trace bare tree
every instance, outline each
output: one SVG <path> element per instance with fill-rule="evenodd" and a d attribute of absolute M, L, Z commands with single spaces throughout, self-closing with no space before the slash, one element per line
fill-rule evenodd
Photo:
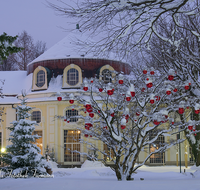
<path fill-rule="evenodd" d="M 42 41 L 38 41 L 34 44 L 33 38 L 25 31 L 23 31 L 19 36 L 18 38 L 14 43 L 16 47 L 21 47 L 24 49 L 21 51 L 8 56 L 7 59 L 2 62 L 2 65 L 0 65 L 0 70 L 6 71 L 11 70 L 26 70 L 27 68 L 27 64 L 34 60 L 36 58 L 40 55 L 46 51 L 46 43 Z"/>
<path fill-rule="evenodd" d="M 164 36 L 160 31 L 157 24 L 158 20 L 162 19 L 166 21 L 172 21 L 177 27 L 186 29 L 189 32 L 198 37 L 200 36 L 196 29 L 187 28 L 179 22 L 179 18 L 188 15 L 188 17 L 195 15 L 199 13 L 199 4 L 194 4 L 192 0 L 171 0 L 167 1 L 161 0 L 145 0 L 141 1 L 135 0 L 101 0 L 97 1 L 93 0 L 89 1 L 88 0 L 78 1 L 77 6 L 73 7 L 66 1 L 60 1 L 62 5 L 56 5 L 49 2 L 47 4 L 59 14 L 63 16 L 77 18 L 79 25 L 81 31 L 93 36 L 100 36 L 99 40 L 95 43 L 90 43 L 90 50 L 100 53 L 107 51 L 119 52 L 122 57 L 130 56 L 135 49 L 133 48 L 140 46 L 147 46 L 153 34 L 154 34 L 163 40 L 173 44 L 177 43 L 178 39 L 175 41 L 169 37 Z M 195 6 L 187 6 L 192 3 Z"/>

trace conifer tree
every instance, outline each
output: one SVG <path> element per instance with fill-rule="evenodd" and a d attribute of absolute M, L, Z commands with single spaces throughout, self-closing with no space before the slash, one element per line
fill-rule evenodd
<path fill-rule="evenodd" d="M 12 122 L 10 127 L 7 128 L 11 131 L 9 141 L 13 142 L 11 143 L 13 144 L 7 146 L 6 148 L 6 152 L 3 156 L 1 160 L 9 166 L 3 169 L 11 169 L 13 174 L 27 174 L 30 176 L 34 174 L 37 169 L 37 174 L 46 174 L 44 167 L 49 167 L 48 163 L 46 161 L 42 155 L 40 154 L 40 150 L 34 143 L 36 139 L 40 138 L 41 137 L 37 135 L 33 135 L 33 132 L 35 129 L 34 125 L 36 125 L 36 121 L 30 121 L 29 118 L 32 115 L 29 113 L 32 109 L 32 108 L 26 105 L 26 100 L 25 95 L 26 94 L 22 93 L 23 99 L 21 99 L 21 104 L 16 107 L 17 120 Z"/>

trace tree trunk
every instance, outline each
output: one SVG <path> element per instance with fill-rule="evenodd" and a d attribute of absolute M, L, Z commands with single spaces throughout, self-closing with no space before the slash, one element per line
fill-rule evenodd
<path fill-rule="evenodd" d="M 200 153 L 198 152 L 196 159 L 196 166 L 200 166 Z"/>

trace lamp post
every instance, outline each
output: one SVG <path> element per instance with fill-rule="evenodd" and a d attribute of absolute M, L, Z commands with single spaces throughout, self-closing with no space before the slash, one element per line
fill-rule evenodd
<path fill-rule="evenodd" d="M 3 152 L 4 153 L 6 149 L 5 148 L 1 148 L 0 151 L 0 155 L 1 157 Z M 0 164 L 1 166 L 1 161 Z M 4 167 L 4 164 L 3 165 Z"/>

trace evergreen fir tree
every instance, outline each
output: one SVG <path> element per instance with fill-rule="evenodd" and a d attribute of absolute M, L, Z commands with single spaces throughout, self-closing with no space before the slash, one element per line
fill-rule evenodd
<path fill-rule="evenodd" d="M 11 131 L 9 141 L 11 141 L 13 145 L 8 145 L 6 148 L 6 154 L 3 155 L 2 160 L 4 163 L 8 164 L 8 168 L 7 166 L 6 169 L 11 169 L 13 174 L 20 174 L 18 173 L 24 174 L 27 172 L 28 175 L 31 176 L 35 173 L 35 170 L 37 170 L 37 174 L 46 174 L 46 171 L 44 167 L 48 167 L 49 169 L 49 165 L 44 158 L 40 153 L 40 148 L 36 146 L 38 145 L 32 144 L 34 143 L 36 139 L 40 138 L 41 137 L 37 135 L 33 135 L 33 132 L 35 129 L 34 125 L 36 125 L 36 121 L 30 121 L 29 118 L 32 115 L 29 113 L 32 109 L 32 108 L 26 105 L 26 100 L 24 92 L 23 94 L 23 98 L 21 101 L 21 105 L 20 105 L 15 108 L 17 111 L 17 121 L 15 121 L 11 122 L 12 126 L 11 126 L 7 128 Z"/>

